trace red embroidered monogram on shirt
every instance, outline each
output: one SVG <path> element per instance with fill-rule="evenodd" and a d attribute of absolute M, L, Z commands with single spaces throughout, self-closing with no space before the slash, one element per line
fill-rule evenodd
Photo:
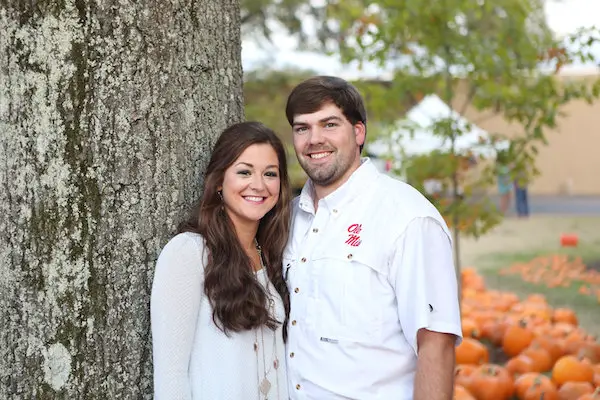
<path fill-rule="evenodd" d="M 344 242 L 347 244 L 355 247 L 360 245 L 362 241 L 360 237 L 360 233 L 362 230 L 362 224 L 353 224 L 349 226 L 347 230 L 349 234 L 348 239 Z"/>

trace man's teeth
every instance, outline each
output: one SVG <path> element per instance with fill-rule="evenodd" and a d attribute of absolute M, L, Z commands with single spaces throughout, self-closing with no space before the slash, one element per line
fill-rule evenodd
<path fill-rule="evenodd" d="M 327 152 L 322 152 L 324 153 L 315 153 L 310 155 L 311 158 L 316 159 L 320 159 L 325 157 L 329 155 L 331 153 Z"/>
<path fill-rule="evenodd" d="M 259 202 L 263 200 L 263 197 L 256 197 L 250 196 L 246 196 L 245 199 L 250 201 Z"/>

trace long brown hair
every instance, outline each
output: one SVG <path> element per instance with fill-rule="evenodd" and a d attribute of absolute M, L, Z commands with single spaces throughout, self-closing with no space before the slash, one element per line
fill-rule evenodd
<path fill-rule="evenodd" d="M 216 326 L 226 334 L 230 331 L 237 332 L 248 330 L 264 325 L 274 330 L 279 324 L 283 324 L 284 341 L 287 337 L 287 321 L 289 313 L 289 293 L 282 273 L 282 255 L 288 239 L 290 219 L 290 206 L 291 196 L 285 149 L 281 141 L 273 131 L 261 123 L 252 121 L 234 124 L 225 129 L 216 142 L 205 175 L 203 190 L 199 206 L 195 208 L 191 218 L 179 228 L 179 232 L 196 232 L 203 236 L 208 253 L 208 262 L 204 269 L 204 289 L 213 309 L 213 320 Z M 225 171 L 233 164 L 248 147 L 255 144 L 270 144 L 277 154 L 279 165 L 280 189 L 279 198 L 275 206 L 260 220 L 256 238 L 261 248 L 268 277 L 283 300 L 285 312 L 285 321 L 276 321 L 268 312 L 266 303 L 267 297 L 263 287 L 259 284 L 254 275 L 251 261 L 238 239 L 233 223 L 223 208 L 223 203 L 216 189 L 223 184 Z"/>

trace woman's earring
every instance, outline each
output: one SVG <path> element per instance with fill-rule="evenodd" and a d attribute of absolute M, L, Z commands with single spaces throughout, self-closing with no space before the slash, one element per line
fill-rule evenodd
<path fill-rule="evenodd" d="M 218 195 L 222 202 L 223 200 L 223 198 L 222 191 L 221 190 L 217 191 L 217 193 Z"/>

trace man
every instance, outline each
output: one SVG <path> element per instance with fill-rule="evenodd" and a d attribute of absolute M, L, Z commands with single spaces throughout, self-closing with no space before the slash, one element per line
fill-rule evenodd
<path fill-rule="evenodd" d="M 287 364 L 291 399 L 410 399 L 421 400 L 452 399 L 455 356 L 455 346 L 462 338 L 456 279 L 449 231 L 438 211 L 414 188 L 379 172 L 369 159 L 360 156 L 366 135 L 366 113 L 362 98 L 354 86 L 339 78 L 322 76 L 308 79 L 292 90 L 287 102 L 286 115 L 293 129 L 293 142 L 298 160 L 310 178 L 293 204 L 292 232 L 284 257 L 284 275 L 290 290 L 291 308 L 287 347 Z"/>

